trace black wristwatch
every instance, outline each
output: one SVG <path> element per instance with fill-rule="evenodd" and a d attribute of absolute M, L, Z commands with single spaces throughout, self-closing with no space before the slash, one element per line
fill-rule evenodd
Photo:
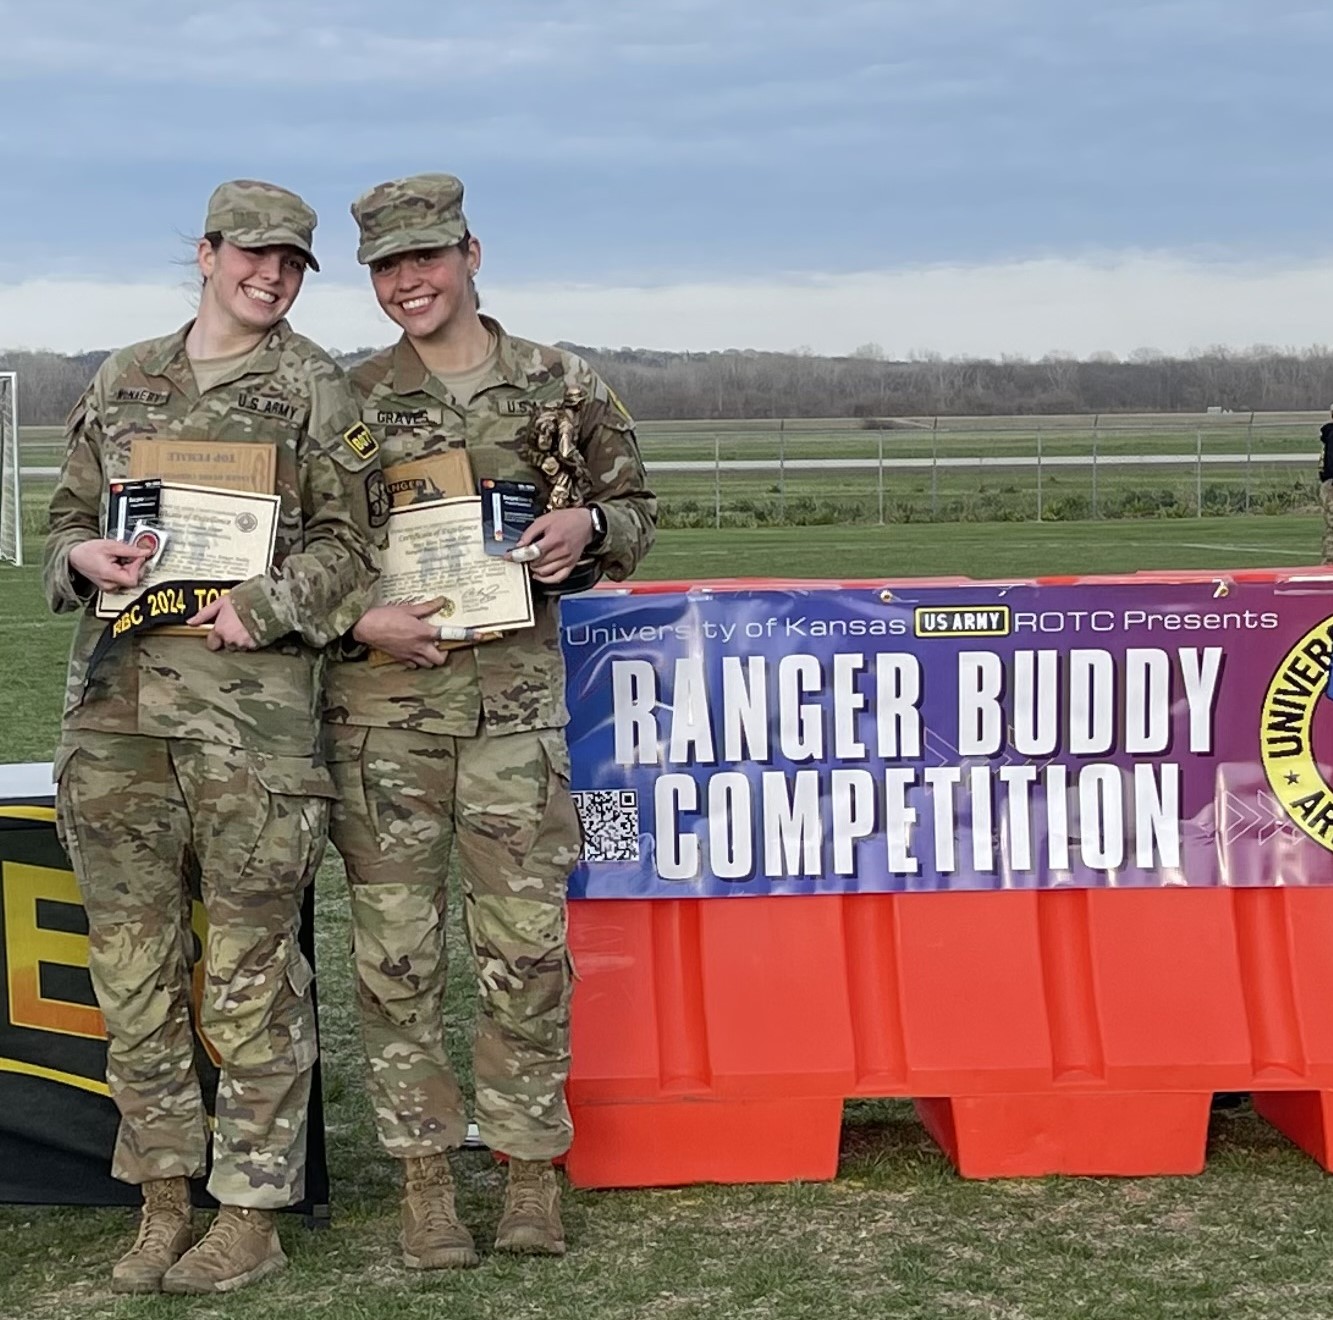
<path fill-rule="evenodd" d="M 591 517 L 592 527 L 592 536 L 586 547 L 587 552 L 595 552 L 600 549 L 606 538 L 608 530 L 608 524 L 605 512 L 600 505 L 594 503 L 587 506 Z"/>

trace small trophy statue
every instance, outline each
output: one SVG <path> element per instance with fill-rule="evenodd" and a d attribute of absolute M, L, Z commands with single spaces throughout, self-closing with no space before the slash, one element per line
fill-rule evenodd
<path fill-rule="evenodd" d="M 586 390 L 570 385 L 560 403 L 542 405 L 533 415 L 526 432 L 523 458 L 539 471 L 549 484 L 546 512 L 582 506 L 591 492 L 591 481 L 585 458 L 578 446 L 579 414 L 587 398 Z M 533 587 L 549 595 L 567 595 L 591 589 L 602 575 L 601 561 L 595 556 L 582 557 L 564 580 L 558 584 L 533 583 Z"/>

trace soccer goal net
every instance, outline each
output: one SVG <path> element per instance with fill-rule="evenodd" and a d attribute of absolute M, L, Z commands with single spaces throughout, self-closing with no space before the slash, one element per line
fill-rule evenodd
<path fill-rule="evenodd" d="M 17 398 L 17 378 L 14 372 L 0 372 L 0 561 L 8 560 L 22 565 L 22 517 L 20 487 L 20 461 Z"/>

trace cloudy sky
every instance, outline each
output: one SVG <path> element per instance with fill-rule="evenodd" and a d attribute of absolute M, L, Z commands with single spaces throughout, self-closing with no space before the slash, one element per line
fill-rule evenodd
<path fill-rule="evenodd" d="M 292 320 L 333 348 L 388 342 L 392 335 L 356 262 L 348 202 L 368 185 L 409 172 L 445 169 L 465 179 L 469 220 L 484 244 L 483 298 L 512 329 L 536 338 L 675 349 L 749 347 L 843 353 L 873 341 L 895 358 L 917 351 L 990 355 L 1333 342 L 1333 5 L 1292 0 L 708 0 L 512 0 L 455 7 L 430 0 L 41 0 L 0 0 L 0 347 L 96 348 L 164 332 L 189 316 L 189 246 L 213 184 L 232 176 L 268 178 L 299 191 L 319 210 L 322 274 L 310 278 Z"/>

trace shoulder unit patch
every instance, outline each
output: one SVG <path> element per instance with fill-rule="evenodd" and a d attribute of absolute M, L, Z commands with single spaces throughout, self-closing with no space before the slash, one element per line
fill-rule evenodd
<path fill-rule="evenodd" d="M 363 422 L 359 422 L 343 433 L 342 439 L 359 458 L 366 459 L 374 456 L 378 452 L 379 447 L 369 428 Z"/>
<path fill-rule="evenodd" d="M 369 474 L 365 483 L 369 521 L 372 528 L 379 529 L 387 524 L 392 506 L 392 498 L 381 469 L 376 467 Z"/>
<path fill-rule="evenodd" d="M 634 419 L 613 389 L 609 386 L 605 386 L 607 395 L 610 402 L 615 409 L 629 425 L 634 426 Z"/>

